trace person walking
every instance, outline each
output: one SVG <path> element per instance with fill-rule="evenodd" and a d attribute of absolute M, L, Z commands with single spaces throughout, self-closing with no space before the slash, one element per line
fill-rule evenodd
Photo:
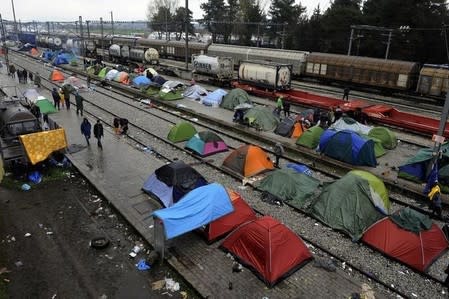
<path fill-rule="evenodd" d="M 76 107 L 77 105 L 76 113 L 78 115 L 80 113 L 82 117 L 83 115 L 83 103 L 84 99 L 81 95 L 80 96 L 78 91 L 76 91 L 75 95 Z"/>
<path fill-rule="evenodd" d="M 342 101 L 343 100 L 349 101 L 349 97 L 350 89 L 347 85 L 344 89 Z"/>
<path fill-rule="evenodd" d="M 90 89 L 91 78 L 89 74 L 87 76 L 86 82 L 88 90 L 89 89 Z"/>
<path fill-rule="evenodd" d="M 18 69 L 16 69 L 17 77 L 20 85 L 22 82 L 22 71 Z"/>
<path fill-rule="evenodd" d="M 279 162 L 280 158 L 285 152 L 285 151 L 281 143 L 279 142 L 277 142 L 274 147 L 275 159 L 275 166 L 276 168 L 280 168 L 279 166 Z"/>
<path fill-rule="evenodd" d="M 25 68 L 24 70 L 23 68 L 22 72 L 22 76 L 23 82 L 25 84 L 29 83 L 27 82 L 28 80 L 28 73 Z"/>
<path fill-rule="evenodd" d="M 9 75 L 14 78 L 15 78 L 16 70 L 15 66 L 12 64 L 9 66 Z"/>
<path fill-rule="evenodd" d="M 126 135 L 128 130 L 128 120 L 125 118 L 120 118 L 120 123 L 121 133 L 122 135 Z"/>
<path fill-rule="evenodd" d="M 33 74 L 31 71 L 28 73 L 28 77 L 30 82 L 34 82 L 33 78 Z"/>
<path fill-rule="evenodd" d="M 65 103 L 65 99 L 64 95 L 63 90 L 61 87 L 58 91 L 58 92 L 60 96 L 60 105 L 62 109 L 64 109 Z"/>
<path fill-rule="evenodd" d="M 82 135 L 84 135 L 85 138 L 88 146 L 90 146 L 90 144 L 89 140 L 91 136 L 91 125 L 87 118 L 84 118 L 82 124 L 81 122 L 81 127 L 80 127 Z"/>
<path fill-rule="evenodd" d="M 53 88 L 52 92 L 52 96 L 54 101 L 54 105 L 59 111 L 60 109 L 60 99 L 61 101 L 60 95 L 56 88 Z"/>
<path fill-rule="evenodd" d="M 70 110 L 70 92 L 71 94 L 70 90 L 70 86 L 69 88 L 68 85 L 64 85 L 62 89 L 63 91 L 65 101 L 66 109 L 69 110 Z"/>
<path fill-rule="evenodd" d="M 103 131 L 103 127 L 100 121 L 100 119 L 99 118 L 94 126 L 94 130 L 93 128 L 94 135 L 97 140 L 97 144 L 100 149 L 102 149 L 101 137 L 102 138 L 104 136 Z"/>
<path fill-rule="evenodd" d="M 37 72 L 34 77 L 34 83 L 39 89 L 41 86 L 41 79 L 39 73 Z"/>
<path fill-rule="evenodd" d="M 283 109 L 283 97 L 281 96 L 279 96 L 276 103 L 275 114 L 279 117 L 280 117 L 280 113 Z"/>

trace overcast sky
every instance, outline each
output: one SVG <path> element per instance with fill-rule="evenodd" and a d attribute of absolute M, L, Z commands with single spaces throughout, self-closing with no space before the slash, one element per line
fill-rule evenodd
<path fill-rule="evenodd" d="M 16 19 L 23 22 L 35 20 L 44 21 L 76 21 L 81 14 L 84 20 L 99 20 L 100 16 L 105 20 L 110 20 L 110 11 L 113 11 L 114 20 L 123 21 L 128 21 L 145 20 L 146 16 L 146 10 L 148 3 L 152 0 L 55 0 L 14 0 Z M 302 5 L 306 6 L 309 15 L 319 3 L 323 10 L 329 7 L 330 0 L 301 0 Z M 7 0 L 1 0 L 1 14 L 4 19 L 13 20 L 13 15 L 11 1 Z M 202 18 L 202 12 L 199 5 L 206 0 L 189 0 L 189 8 L 193 11 L 195 19 Z M 185 5 L 185 0 L 179 0 L 179 6 Z M 265 0 L 268 8 L 270 0 Z"/>

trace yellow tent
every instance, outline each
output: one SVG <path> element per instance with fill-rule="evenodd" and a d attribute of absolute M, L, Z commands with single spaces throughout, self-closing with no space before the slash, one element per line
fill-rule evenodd
<path fill-rule="evenodd" d="M 50 154 L 57 150 L 63 149 L 67 147 L 67 142 L 64 129 L 55 129 L 57 130 L 46 131 L 24 135 L 20 135 L 20 139 L 24 147 L 28 157 L 30 161 L 33 165 L 46 159 L 47 159 Z"/>

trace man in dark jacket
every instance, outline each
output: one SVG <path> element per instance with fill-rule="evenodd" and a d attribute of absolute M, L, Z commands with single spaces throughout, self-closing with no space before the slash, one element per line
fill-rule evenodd
<path fill-rule="evenodd" d="M 94 126 L 94 130 L 93 128 L 94 135 L 97 140 L 97 144 L 100 149 L 102 149 L 101 137 L 102 138 L 104 136 L 103 131 L 103 127 L 99 119 L 98 119 L 95 125 Z"/>
<path fill-rule="evenodd" d="M 82 117 L 83 115 L 83 103 L 84 99 L 77 91 L 75 95 L 76 107 L 77 105 L 76 114 L 78 115 L 80 113 Z"/>
<path fill-rule="evenodd" d="M 63 90 L 64 98 L 67 111 L 68 110 L 70 110 L 70 96 L 71 92 L 70 91 L 70 87 L 68 85 L 64 85 L 62 89 Z"/>
<path fill-rule="evenodd" d="M 126 135 L 128 130 L 128 120 L 125 118 L 121 118 L 120 121 L 121 134 L 124 135 Z"/>
<path fill-rule="evenodd" d="M 54 105 L 59 111 L 60 109 L 60 101 L 61 99 L 59 94 L 56 88 L 53 88 L 52 92 L 52 96 L 54 101 Z"/>
<path fill-rule="evenodd" d="M 88 146 L 90 145 L 89 138 L 90 140 L 91 134 L 91 125 L 87 118 L 84 118 L 80 128 L 81 130 L 81 132 L 84 136 L 86 140 Z"/>
<path fill-rule="evenodd" d="M 279 166 L 279 162 L 280 158 L 285 152 L 285 151 L 281 143 L 279 142 L 277 142 L 274 147 L 275 158 L 276 158 L 275 162 L 275 166 L 276 168 L 280 168 Z"/>

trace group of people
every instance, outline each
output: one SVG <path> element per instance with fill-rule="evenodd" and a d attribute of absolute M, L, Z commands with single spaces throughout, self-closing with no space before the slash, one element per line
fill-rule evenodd
<path fill-rule="evenodd" d="M 90 141 L 92 128 L 91 124 L 87 118 L 85 117 L 82 122 L 80 127 L 82 135 L 84 135 L 85 138 L 88 146 L 90 146 Z M 99 118 L 93 128 L 94 137 L 97 139 L 97 144 L 100 149 L 104 148 L 102 146 L 101 139 L 104 135 L 103 126 L 100 119 Z"/>
<path fill-rule="evenodd" d="M 40 88 L 41 86 L 41 80 L 39 74 L 39 73 L 34 74 L 30 71 L 29 73 L 26 69 L 19 70 L 21 69 L 16 68 L 13 64 L 10 64 L 8 68 L 8 75 L 14 78 L 17 76 L 19 83 L 23 84 L 27 84 L 29 82 L 27 81 L 33 82 L 36 86 Z"/>
<path fill-rule="evenodd" d="M 284 114 L 284 117 L 289 117 L 290 115 L 290 105 L 291 105 L 289 101 L 284 101 L 284 100 L 283 96 L 279 96 L 276 102 L 276 107 L 274 111 L 274 114 L 278 116 L 280 119 L 281 115 L 282 110 Z"/>
<path fill-rule="evenodd" d="M 128 119 L 124 118 L 114 118 L 113 121 L 114 130 L 115 134 L 120 135 L 126 135 L 128 130 Z"/>

